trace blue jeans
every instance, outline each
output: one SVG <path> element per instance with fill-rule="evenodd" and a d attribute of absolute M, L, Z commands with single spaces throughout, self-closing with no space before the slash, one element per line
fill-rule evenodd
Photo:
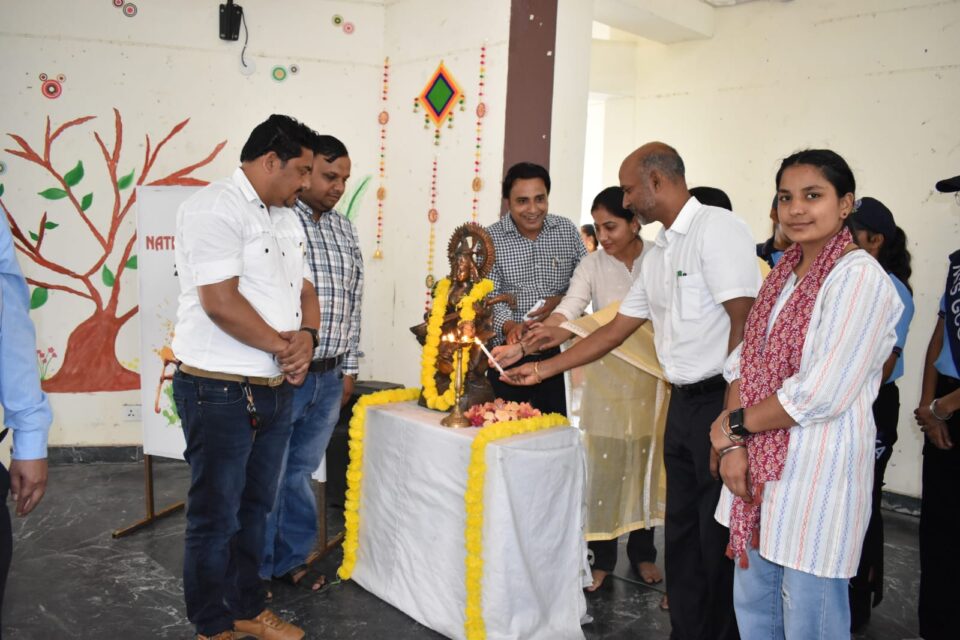
<path fill-rule="evenodd" d="M 314 547 L 318 533 L 316 500 L 311 485 L 311 475 L 319 466 L 339 416 L 343 386 L 342 374 L 339 367 L 326 373 L 308 373 L 304 383 L 293 391 L 292 434 L 280 468 L 280 481 L 274 506 L 267 520 L 263 558 L 259 572 L 261 577 L 281 576 L 303 564 Z"/>
<path fill-rule="evenodd" d="M 173 381 L 174 397 L 186 439 L 185 458 L 190 467 L 191 479 L 187 503 L 183 584 L 188 617 L 199 633 L 210 636 L 233 628 L 233 620 L 255 618 L 265 607 L 265 590 L 258 574 L 262 553 L 265 521 L 275 496 L 281 460 L 291 433 L 290 417 L 292 388 L 287 382 L 278 387 L 250 386 L 261 425 L 255 432 L 251 427 L 245 395 L 239 383 L 199 378 L 177 371 Z"/>
<path fill-rule="evenodd" d="M 756 549 L 748 548 L 749 569 L 741 569 L 737 563 L 734 579 L 734 604 L 738 626 L 743 640 L 850 640 L 850 618 L 848 589 L 849 579 L 822 578 L 815 575 L 775 564 L 761 557 Z"/>

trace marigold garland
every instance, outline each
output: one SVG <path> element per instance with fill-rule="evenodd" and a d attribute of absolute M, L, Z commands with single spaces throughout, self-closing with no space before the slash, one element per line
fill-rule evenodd
<path fill-rule="evenodd" d="M 361 493 L 363 449 L 367 408 L 376 405 L 404 402 L 416 400 L 420 392 L 418 388 L 385 390 L 361 396 L 355 404 L 349 426 L 349 462 L 346 473 L 347 485 L 345 496 L 345 533 L 343 543 L 343 560 L 337 575 L 344 580 L 350 579 L 356 562 L 359 539 L 359 510 Z"/>
<path fill-rule="evenodd" d="M 435 375 L 443 322 L 446 311 L 451 283 L 450 278 L 444 278 L 437 283 L 432 306 L 428 320 L 424 347 L 422 351 L 421 372 L 421 381 L 424 399 L 428 408 L 445 411 L 453 406 L 455 390 L 456 367 L 451 368 L 450 384 L 443 394 L 438 393 Z M 457 304 L 461 324 L 474 321 L 476 316 L 475 304 L 482 300 L 493 291 L 494 286 L 492 280 L 484 279 L 473 285 L 468 294 L 464 295 Z M 462 348 L 464 360 L 469 359 L 469 354 L 472 344 Z M 461 377 L 465 377 L 467 368 L 462 368 Z"/>
<path fill-rule="evenodd" d="M 471 446 L 471 456 L 467 471 L 467 481 L 464 497 L 466 518 L 465 531 L 465 581 L 466 591 L 465 614 L 465 632 L 467 640 L 485 640 L 486 629 L 482 611 L 482 588 L 483 560 L 482 556 L 483 498 L 486 470 L 485 455 L 487 443 L 501 439 L 569 424 L 565 417 L 557 413 L 551 414 L 515 421 L 495 423 L 478 431 Z"/>

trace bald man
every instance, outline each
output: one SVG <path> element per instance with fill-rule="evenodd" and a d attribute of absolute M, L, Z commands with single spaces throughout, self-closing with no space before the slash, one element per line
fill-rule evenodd
<path fill-rule="evenodd" d="M 664 454 L 667 477 L 665 568 L 670 598 L 671 638 L 682 640 L 725 640 L 739 638 L 732 605 L 733 564 L 725 555 L 729 532 L 713 519 L 722 483 L 710 473 L 710 424 L 722 411 L 726 386 L 722 373 L 727 354 L 741 342 L 746 318 L 761 283 L 753 240 L 746 224 L 727 210 L 701 204 L 687 189 L 684 163 L 674 148 L 656 141 L 639 147 L 622 162 L 619 175 L 625 204 L 643 223 L 658 222 L 663 225 L 615 319 L 563 353 L 551 359 L 523 365 L 507 372 L 506 383 L 530 385 L 566 370 L 593 361 L 617 347 L 648 319 L 653 323 L 658 359 L 673 389 L 666 424 Z"/>

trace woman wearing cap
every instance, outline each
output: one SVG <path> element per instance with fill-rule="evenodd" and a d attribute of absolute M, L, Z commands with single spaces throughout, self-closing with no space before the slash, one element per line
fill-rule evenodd
<path fill-rule="evenodd" d="M 949 269 L 944 293 L 940 300 L 939 318 L 927 349 L 920 403 L 914 414 L 924 434 L 920 531 L 920 575 L 919 608 L 920 635 L 927 640 L 938 640 L 956 637 L 957 609 L 960 599 L 960 555 L 956 549 L 960 534 L 960 447 L 956 446 L 960 439 L 960 323 L 960 250 L 949 255 Z M 937 183 L 936 188 L 943 193 L 960 193 L 960 175 Z"/>
<path fill-rule="evenodd" d="M 903 359 L 902 354 L 911 320 L 914 314 L 914 306 L 909 279 L 912 272 L 910 255 L 903 230 L 896 225 L 892 213 L 882 202 L 870 197 L 856 201 L 850 224 L 856 243 L 874 257 L 890 277 L 904 307 L 896 328 L 896 342 L 883 367 L 882 383 L 872 409 L 877 429 L 871 516 L 864 541 L 858 572 L 850 583 L 851 631 L 859 629 L 869 621 L 871 606 L 877 606 L 883 598 L 883 550 L 884 540 L 880 501 L 885 470 L 897 438 L 897 430 L 900 404 L 898 388 L 895 381 L 903 375 Z"/>
<path fill-rule="evenodd" d="M 776 177 L 779 222 L 793 244 L 766 278 L 746 322 L 743 341 L 728 357 L 724 374 L 730 384 L 725 409 L 711 427 L 710 440 L 719 460 L 719 471 L 725 486 L 715 515 L 731 528 L 728 555 L 735 558 L 734 603 L 737 621 L 742 638 L 809 638 L 850 640 L 849 579 L 855 575 L 870 512 L 875 426 L 870 409 L 882 379 L 882 369 L 896 340 L 895 327 L 903 307 L 888 277 L 873 258 L 857 248 L 845 221 L 854 207 L 855 179 L 846 161 L 831 150 L 801 150 L 783 161 Z"/>

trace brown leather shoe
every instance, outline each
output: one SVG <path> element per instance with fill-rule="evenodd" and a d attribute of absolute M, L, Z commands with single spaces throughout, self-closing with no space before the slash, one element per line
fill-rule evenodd
<path fill-rule="evenodd" d="M 301 640 L 305 634 L 303 630 L 292 624 L 284 621 L 268 609 L 264 609 L 259 615 L 250 620 L 234 620 L 234 630 L 238 638 L 250 636 L 259 640 Z"/>
<path fill-rule="evenodd" d="M 239 637 L 235 635 L 234 631 L 230 630 L 221 632 L 213 636 L 206 636 L 202 634 L 197 634 L 197 640 L 235 640 Z"/>

